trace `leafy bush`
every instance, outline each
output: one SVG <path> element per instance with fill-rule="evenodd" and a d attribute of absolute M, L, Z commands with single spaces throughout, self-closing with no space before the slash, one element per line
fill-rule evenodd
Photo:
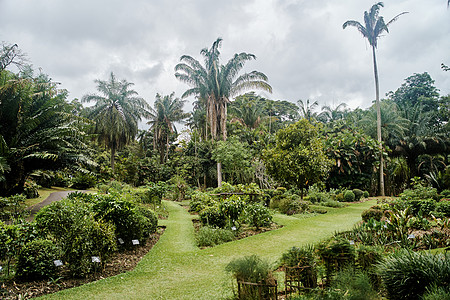
<path fill-rule="evenodd" d="M 202 224 L 205 225 L 212 227 L 224 228 L 225 227 L 227 223 L 227 219 L 226 217 L 220 209 L 218 205 L 213 205 L 215 206 L 208 207 L 204 209 L 199 213 L 199 217 Z"/>
<path fill-rule="evenodd" d="M 359 201 L 363 196 L 364 192 L 362 190 L 358 189 L 353 189 L 352 192 L 354 193 L 355 197 L 355 201 Z"/>
<path fill-rule="evenodd" d="M 365 210 L 363 211 L 361 215 L 362 219 L 364 222 L 368 222 L 371 219 L 375 219 L 373 220 L 379 221 L 381 220 L 384 214 L 383 210 L 370 208 L 371 209 Z"/>
<path fill-rule="evenodd" d="M 144 235 L 147 236 L 151 234 L 156 232 L 158 224 L 158 218 L 155 212 L 145 207 L 139 206 L 136 207 L 136 212 L 140 215 L 147 219 L 145 220 L 144 221 Z"/>
<path fill-rule="evenodd" d="M 44 279 L 54 277 L 57 272 L 57 268 L 53 262 L 55 260 L 60 258 L 60 250 L 51 240 L 36 239 L 24 245 L 18 256 L 16 267 L 16 275 L 19 279 L 24 280 Z"/>
<path fill-rule="evenodd" d="M 39 194 L 38 189 L 41 187 L 33 181 L 31 180 L 27 180 L 24 185 L 24 189 L 23 194 L 27 199 L 31 199 L 39 197 Z"/>
<path fill-rule="evenodd" d="M 343 201 L 347 202 L 351 202 L 355 201 L 355 195 L 353 191 L 347 190 L 344 193 L 344 197 Z"/>
<path fill-rule="evenodd" d="M 427 289 L 427 292 L 420 298 L 423 300 L 450 300 L 450 289 L 448 286 L 447 288 L 443 287 L 434 287 Z"/>
<path fill-rule="evenodd" d="M 245 208 L 243 214 L 243 218 L 244 222 L 250 226 L 253 226 L 259 229 L 259 227 L 263 227 L 270 226 L 272 223 L 272 217 L 268 208 L 259 203 L 251 203 L 253 204 L 248 204 Z"/>
<path fill-rule="evenodd" d="M 96 221 L 92 209 L 92 204 L 84 202 L 80 200 L 63 199 L 45 207 L 38 212 L 35 219 L 37 227 L 42 233 L 52 238 L 61 249 L 62 253 L 62 260 L 68 263 L 69 271 L 75 276 L 82 276 L 92 271 L 94 267 L 91 261 L 91 256 L 99 256 L 102 262 L 108 259 L 112 252 L 116 250 L 116 245 L 114 231 L 114 226 L 108 223 Z"/>
<path fill-rule="evenodd" d="M 346 268 L 339 271 L 336 277 L 331 286 L 332 289 L 339 291 L 345 291 L 345 294 L 337 299 L 366 300 L 371 300 L 380 299 L 377 293 L 372 286 L 370 278 L 367 273 L 351 268 Z"/>
<path fill-rule="evenodd" d="M 149 231 L 156 229 L 156 224 L 153 223 L 155 219 L 149 212 L 150 219 L 146 216 L 143 215 L 144 209 L 138 209 L 135 204 L 122 198 L 118 195 L 103 195 L 98 197 L 98 201 L 94 204 L 92 208 L 95 214 L 96 220 L 103 220 L 114 224 L 116 236 L 128 241 L 124 246 L 131 246 L 131 240 L 137 239 L 142 241 L 149 237 Z"/>
<path fill-rule="evenodd" d="M 5 221 L 10 221 L 14 219 L 19 219 L 24 217 L 29 213 L 25 210 L 26 206 L 25 203 L 26 199 L 24 195 L 15 195 L 8 197 L 0 197 L 0 220 Z"/>
<path fill-rule="evenodd" d="M 383 248 L 379 247 L 373 246 L 360 245 L 356 250 L 357 256 L 356 262 L 361 269 L 367 271 L 371 271 L 374 266 L 383 258 Z"/>
<path fill-rule="evenodd" d="M 300 281 L 304 286 L 309 288 L 313 288 L 317 286 L 317 272 L 314 252 L 314 248 L 311 246 L 300 247 L 302 248 L 293 247 L 286 252 L 282 254 L 281 262 L 284 267 L 289 267 L 284 271 L 289 275 L 296 275 L 296 280 Z M 297 271 L 294 269 L 290 271 L 292 267 L 298 267 L 303 268 Z"/>
<path fill-rule="evenodd" d="M 75 189 L 80 189 L 82 190 L 90 188 L 95 186 L 97 182 L 97 178 L 93 175 L 88 173 L 82 173 L 80 172 L 75 175 L 72 179 L 72 185 L 71 187 Z"/>
<path fill-rule="evenodd" d="M 441 198 L 450 198 L 450 189 L 444 189 L 446 190 L 441 191 L 440 196 L 441 194 Z"/>
<path fill-rule="evenodd" d="M 195 237 L 198 247 L 211 247 L 227 242 L 234 240 L 235 235 L 232 230 L 217 228 L 213 228 L 206 226 L 202 226 L 196 234 Z"/>
<path fill-rule="evenodd" d="M 331 199 L 328 200 L 323 202 L 318 203 L 320 204 L 318 205 L 329 207 L 337 208 L 341 208 L 345 206 L 346 206 L 346 204 L 341 202 L 336 201 Z"/>
<path fill-rule="evenodd" d="M 224 215 L 228 219 L 230 227 L 235 225 L 239 218 L 246 204 L 240 197 L 236 195 L 232 195 L 230 198 L 226 199 L 219 204 L 219 208 Z"/>
<path fill-rule="evenodd" d="M 299 196 L 297 195 L 287 195 L 287 196 L 281 199 L 278 205 L 278 209 L 281 213 L 289 215 L 294 215 L 292 214 L 300 213 L 306 211 L 309 207 L 308 203 L 304 201 L 301 201 Z"/>
<path fill-rule="evenodd" d="M 412 200 L 418 200 L 431 199 L 438 200 L 439 196 L 437 191 L 436 189 L 432 187 L 424 186 L 420 183 L 418 183 L 414 185 L 413 189 L 408 189 L 404 190 L 404 192 L 400 194 L 400 199 L 403 200 L 407 201 Z"/>
<path fill-rule="evenodd" d="M 414 215 L 418 213 L 419 213 L 420 210 L 424 215 L 430 215 L 433 210 L 434 212 L 436 205 L 436 201 L 432 199 L 427 199 L 421 200 L 413 199 L 411 200 L 407 200 L 406 203 L 410 208 L 410 212 Z"/>
<path fill-rule="evenodd" d="M 369 196 L 369 192 L 368 191 L 364 191 L 363 193 L 363 197 L 366 198 L 370 197 Z"/>
<path fill-rule="evenodd" d="M 164 182 L 159 181 L 161 182 L 155 183 L 148 183 L 145 187 L 145 193 L 143 197 L 142 196 L 142 201 L 143 203 L 152 204 L 160 204 L 163 197 L 169 188 L 169 186 Z"/>
<path fill-rule="evenodd" d="M 436 203 L 435 210 L 436 211 L 442 214 L 447 217 L 450 217 L 450 201 L 444 200 L 439 201 L 441 202 Z"/>
<path fill-rule="evenodd" d="M 425 252 L 412 252 L 402 251 L 389 256 L 382 260 L 376 268 L 381 277 L 389 299 L 417 299 L 426 292 L 427 288 L 440 287 L 447 288 L 450 281 L 450 254 L 433 254 Z"/>
<path fill-rule="evenodd" d="M 338 236 L 333 238 L 326 240 L 318 244 L 316 248 L 319 254 L 324 261 L 326 269 L 327 280 L 327 284 L 329 284 L 331 280 L 331 276 L 337 271 L 347 266 L 353 266 L 355 259 L 355 251 L 354 246 L 351 245 L 349 241 L 341 237 Z"/>
<path fill-rule="evenodd" d="M 195 212 L 199 212 L 206 208 L 206 207 L 213 206 L 213 204 L 217 202 L 214 200 L 210 194 L 201 192 L 199 191 L 194 191 L 191 196 L 190 205 L 189 211 Z"/>

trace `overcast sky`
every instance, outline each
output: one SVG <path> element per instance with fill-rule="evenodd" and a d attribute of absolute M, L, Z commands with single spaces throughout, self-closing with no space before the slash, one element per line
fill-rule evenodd
<path fill-rule="evenodd" d="M 299 99 L 317 100 L 321 106 L 326 104 L 334 106 L 344 101 L 352 108 L 367 108 L 375 97 L 371 48 L 355 28 L 342 29 L 342 24 L 347 20 L 363 21 L 363 13 L 373 5 L 375 1 L 359 0 L 266 0 L 246 1 L 240 0 L 218 1 L 204 0 L 166 1 L 148 0 L 79 0 L 73 1 L 51 0 L 0 0 L 0 41 L 18 44 L 35 68 L 40 68 L 69 92 L 69 100 L 97 91 L 94 79 L 106 80 L 112 71 L 119 78 L 135 83 L 134 89 L 152 106 L 156 93 L 180 95 L 189 87 L 174 77 L 174 68 L 182 55 L 187 54 L 201 60 L 200 50 L 211 45 L 219 36 L 223 38 L 221 53 L 222 63 L 226 63 L 235 52 L 247 52 L 256 55 L 257 59 L 246 64 L 244 71 L 256 70 L 266 74 L 273 89 L 273 95 L 256 92 L 270 99 L 295 102 Z M 381 95 L 397 89 L 411 74 L 429 72 L 442 96 L 450 93 L 450 72 L 441 71 L 440 63 L 450 64 L 450 11 L 447 7 L 447 0 L 386 0 L 380 14 L 388 21 L 400 12 L 409 11 L 390 26 L 390 32 L 379 39 L 377 54 Z"/>

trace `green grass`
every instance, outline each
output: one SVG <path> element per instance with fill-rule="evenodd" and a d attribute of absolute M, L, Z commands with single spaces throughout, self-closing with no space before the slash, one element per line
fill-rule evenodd
<path fill-rule="evenodd" d="M 164 201 L 169 213 L 169 219 L 160 221 L 160 225 L 167 226 L 166 230 L 152 250 L 143 258 L 134 271 L 98 281 L 76 288 L 65 290 L 55 294 L 44 296 L 45 299 L 202 299 L 222 299 L 231 295 L 231 276 L 224 271 L 225 267 L 232 259 L 246 255 L 256 254 L 263 258 L 268 260 L 275 265 L 285 251 L 292 246 L 300 246 L 305 244 L 316 243 L 338 231 L 349 229 L 357 222 L 361 220 L 361 212 L 373 205 L 375 201 L 353 204 L 345 208 L 328 210 L 327 214 L 314 216 L 310 218 L 302 219 L 278 214 L 274 216 L 274 221 L 285 226 L 283 228 L 203 250 L 199 250 L 195 245 L 194 232 L 191 220 L 193 217 L 177 203 Z"/>

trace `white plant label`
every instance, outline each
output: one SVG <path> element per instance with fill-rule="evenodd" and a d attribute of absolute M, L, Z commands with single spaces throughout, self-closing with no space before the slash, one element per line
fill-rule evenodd
<path fill-rule="evenodd" d="M 91 258 L 93 263 L 100 263 L 101 261 L 99 257 L 97 256 L 92 256 Z"/>
<path fill-rule="evenodd" d="M 135 245 L 139 245 L 139 240 L 135 239 L 136 240 L 132 240 L 132 244 Z"/>
<path fill-rule="evenodd" d="M 63 265 L 63 264 L 61 260 L 55 260 L 53 261 L 55 266 L 58 267 L 64 266 Z"/>

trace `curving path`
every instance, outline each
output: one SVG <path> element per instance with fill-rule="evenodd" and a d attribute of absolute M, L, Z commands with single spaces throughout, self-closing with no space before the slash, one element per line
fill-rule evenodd
<path fill-rule="evenodd" d="M 68 196 L 70 193 L 75 192 L 86 192 L 86 190 L 74 190 L 70 191 L 60 191 L 51 193 L 46 199 L 41 202 L 27 208 L 28 211 L 30 211 L 30 216 L 29 218 L 33 219 L 36 213 L 43 207 L 52 203 L 52 202 L 59 201 L 64 198 Z"/>
<path fill-rule="evenodd" d="M 285 227 L 241 240 L 228 243 L 200 251 L 195 245 L 192 217 L 187 211 L 178 204 L 173 202 L 165 202 L 166 207 L 169 211 L 169 218 L 159 222 L 167 227 L 159 241 L 131 273 L 130 272 L 43 297 L 47 299 L 222 299 L 231 296 L 231 278 L 224 270 L 226 264 L 234 258 L 246 255 L 256 254 L 275 263 L 287 249 L 293 246 L 298 246 L 310 243 L 315 243 L 331 235 L 336 231 L 349 229 L 361 219 L 361 212 L 375 204 L 375 199 L 362 203 L 352 204 L 348 207 L 339 209 L 332 209 L 329 213 L 304 219 L 281 215 L 276 215 L 274 220 Z"/>

